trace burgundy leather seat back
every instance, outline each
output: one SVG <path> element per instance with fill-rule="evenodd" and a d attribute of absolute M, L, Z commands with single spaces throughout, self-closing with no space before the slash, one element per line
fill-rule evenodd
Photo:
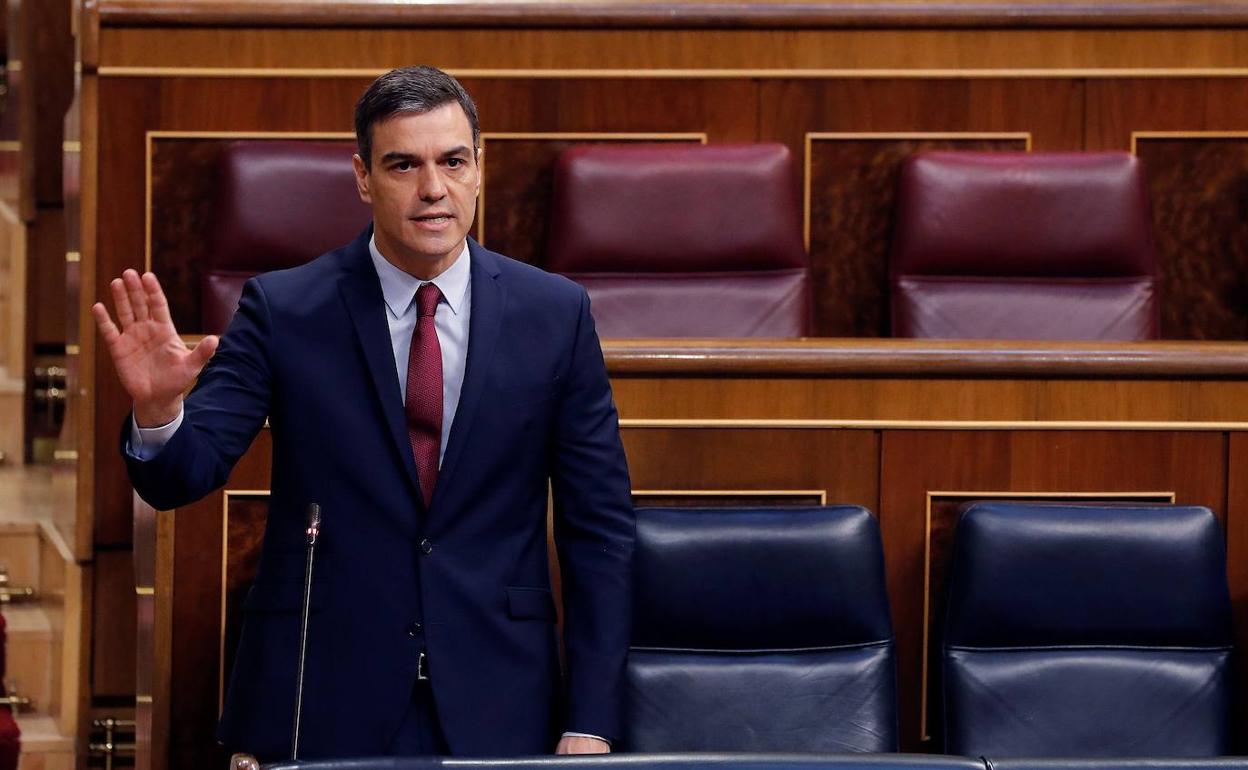
<path fill-rule="evenodd" d="M 201 318 L 204 333 L 220 333 L 225 329 L 236 310 L 244 282 L 260 273 L 300 265 L 355 238 L 371 219 L 371 209 L 358 198 L 351 163 L 353 144 L 292 141 L 247 140 L 232 143 L 223 150 L 218 167 L 219 183 L 210 236 L 211 244 L 202 277 Z"/>
<path fill-rule="evenodd" d="M 574 147 L 562 153 L 555 166 L 552 223 L 546 268 L 572 278 L 588 289 L 598 332 L 603 337 L 793 337 L 808 334 L 810 314 L 809 262 L 803 245 L 796 182 L 788 149 L 778 144 L 745 145 L 606 145 Z"/>
<path fill-rule="evenodd" d="M 1157 266 L 1150 208 L 1139 160 L 1127 153 L 1019 153 L 925 152 L 908 158 L 901 173 L 891 264 L 893 336 L 939 338 L 1141 340 L 1158 337 Z"/>

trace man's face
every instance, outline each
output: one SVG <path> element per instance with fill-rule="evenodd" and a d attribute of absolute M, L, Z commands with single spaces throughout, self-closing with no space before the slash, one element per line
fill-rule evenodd
<path fill-rule="evenodd" d="M 453 102 L 421 114 L 397 114 L 372 125 L 371 169 L 366 169 L 358 154 L 353 161 L 359 194 L 372 207 L 375 237 L 380 252 L 402 269 L 421 278 L 432 278 L 447 268 L 462 249 L 475 214 L 476 197 L 480 186 L 479 159 L 473 147 L 472 131 L 462 107 Z"/>

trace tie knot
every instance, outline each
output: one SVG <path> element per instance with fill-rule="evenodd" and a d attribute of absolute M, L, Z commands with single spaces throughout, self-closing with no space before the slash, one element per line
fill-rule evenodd
<path fill-rule="evenodd" d="M 419 287 L 416 293 L 416 302 L 419 317 L 430 317 L 435 315 L 436 308 L 442 296 L 440 291 L 437 286 L 432 283 L 425 283 Z"/>

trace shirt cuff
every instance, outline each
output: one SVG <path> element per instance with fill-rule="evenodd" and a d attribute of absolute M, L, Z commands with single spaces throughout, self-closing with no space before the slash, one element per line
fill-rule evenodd
<path fill-rule="evenodd" d="M 145 461 L 155 458 L 182 424 L 184 417 L 184 409 L 180 407 L 177 416 L 167 424 L 151 428 L 140 428 L 132 417 L 131 422 L 130 441 L 126 451 L 133 457 L 141 461 Z"/>
<path fill-rule="evenodd" d="M 564 737 L 582 737 L 594 739 L 602 741 L 609 746 L 611 745 L 611 741 L 603 737 L 591 734 L 570 731 L 566 731 L 561 735 Z"/>

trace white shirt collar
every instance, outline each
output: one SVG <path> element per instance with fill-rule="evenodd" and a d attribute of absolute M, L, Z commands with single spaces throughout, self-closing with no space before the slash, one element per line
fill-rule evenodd
<path fill-rule="evenodd" d="M 413 301 L 417 290 L 424 283 L 434 283 L 442 294 L 443 299 L 454 315 L 461 313 L 470 284 L 470 257 L 467 243 L 450 267 L 429 281 L 425 281 L 408 274 L 391 263 L 378 251 L 374 235 L 369 242 L 370 255 L 379 278 L 384 299 L 391 314 L 397 318 L 405 314 Z"/>

